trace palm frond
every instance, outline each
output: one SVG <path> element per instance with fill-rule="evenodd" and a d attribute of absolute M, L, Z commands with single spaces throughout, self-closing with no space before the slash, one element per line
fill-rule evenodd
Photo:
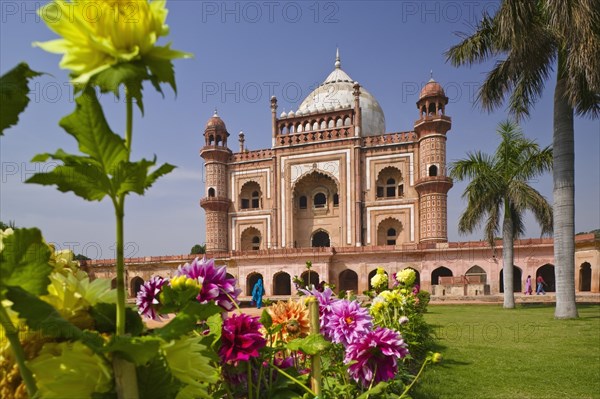
<path fill-rule="evenodd" d="M 498 51 L 494 43 L 494 39 L 496 36 L 496 30 L 492 18 L 485 14 L 477 26 L 474 33 L 470 34 L 462 32 L 456 32 L 456 35 L 463 39 L 460 43 L 452 47 L 444 53 L 447 62 L 450 61 L 453 66 L 470 65 L 483 62 L 489 58 L 496 55 Z"/>

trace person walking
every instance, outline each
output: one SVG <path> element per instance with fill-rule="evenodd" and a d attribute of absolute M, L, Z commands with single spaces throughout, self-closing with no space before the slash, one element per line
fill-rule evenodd
<path fill-rule="evenodd" d="M 536 295 L 540 295 L 541 292 L 544 296 L 546 293 L 543 287 L 544 285 L 545 287 L 546 283 L 541 275 L 538 275 L 537 280 L 537 282 Z"/>
<path fill-rule="evenodd" d="M 256 305 L 259 310 L 262 306 L 262 298 L 264 294 L 264 289 L 263 282 L 261 278 L 259 278 L 257 282 L 255 284 L 252 291 L 252 300 Z"/>
<path fill-rule="evenodd" d="M 526 280 L 525 289 L 525 295 L 532 295 L 532 286 L 531 277 L 532 276 L 528 275 Z"/>

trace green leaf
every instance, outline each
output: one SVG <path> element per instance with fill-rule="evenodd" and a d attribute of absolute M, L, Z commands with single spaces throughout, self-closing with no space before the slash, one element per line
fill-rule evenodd
<path fill-rule="evenodd" d="M 268 309 L 263 309 L 260 319 L 261 324 L 265 327 L 265 329 L 269 330 L 273 324 L 272 318 L 270 314 L 267 310 Z"/>
<path fill-rule="evenodd" d="M 40 230 L 35 228 L 27 229 L 14 229 L 12 234 L 4 236 L 2 240 L 2 250 L 0 253 L 0 286 L 10 286 L 21 287 L 28 292 L 35 295 L 42 295 L 48 293 L 47 288 L 50 282 L 49 275 L 53 269 L 49 262 L 51 254 L 51 249 L 43 240 Z"/>
<path fill-rule="evenodd" d="M 139 397 L 146 399 L 159 399 L 174 398 L 184 384 L 172 375 L 168 367 L 165 359 L 161 356 L 157 356 L 151 360 L 147 365 L 136 367 L 138 385 Z"/>
<path fill-rule="evenodd" d="M 314 355 L 319 353 L 327 349 L 331 344 L 331 343 L 324 339 L 322 335 L 318 334 L 312 334 L 308 336 L 303 338 L 298 338 L 288 342 L 286 346 L 290 350 L 299 350 L 306 354 L 310 355 Z"/>
<path fill-rule="evenodd" d="M 116 333 L 116 326 L 115 322 L 116 318 L 116 304 L 106 303 L 98 303 L 90 309 L 90 314 L 94 320 L 96 328 L 99 332 L 106 333 Z M 131 308 L 127 307 L 126 306 L 125 313 L 126 322 L 125 323 L 126 333 L 135 336 L 139 336 L 143 332 L 144 326 L 143 322 L 139 314 Z"/>
<path fill-rule="evenodd" d="M 173 66 L 172 61 L 158 58 L 146 57 L 146 63 L 151 73 L 150 80 L 154 87 L 157 91 L 164 95 L 159 83 L 168 83 L 172 88 L 175 93 L 177 93 L 177 89 L 175 79 L 175 75 Z"/>
<path fill-rule="evenodd" d="M 389 384 L 384 381 L 382 381 L 358 397 L 357 399 L 367 399 L 369 396 L 376 395 L 384 393 L 387 388 Z"/>
<path fill-rule="evenodd" d="M 62 192 L 72 192 L 76 195 L 88 201 L 100 201 L 111 192 L 111 183 L 106 175 L 102 173 L 98 166 L 88 163 L 83 163 L 89 159 L 82 156 L 79 162 L 66 165 L 61 165 L 48 172 L 35 174 L 25 182 L 43 185 L 56 185 L 58 190 Z M 40 160 L 41 155 L 33 159 Z M 55 159 L 57 157 L 51 156 Z"/>
<path fill-rule="evenodd" d="M 24 318 L 27 324 L 31 329 L 40 330 L 46 335 L 57 338 L 65 338 L 71 340 L 79 339 L 82 335 L 82 331 L 74 325 L 62 317 L 54 307 L 28 292 L 19 287 L 7 287 L 7 298 L 13 303 L 12 309 L 18 313 L 20 318 Z"/>
<path fill-rule="evenodd" d="M 221 314 L 217 313 L 209 317 L 206 322 L 209 328 L 211 336 L 214 336 L 213 345 L 218 342 L 219 342 L 222 334 L 222 329 L 223 319 Z"/>
<path fill-rule="evenodd" d="M 31 78 L 42 75 L 39 72 L 32 71 L 26 63 L 21 63 L 0 77 L 0 101 L 2 105 L 0 108 L 0 136 L 2 136 L 5 129 L 17 124 L 19 118 L 19 114 L 26 108 L 30 100 L 28 96 L 29 91 L 28 82 Z"/>
<path fill-rule="evenodd" d="M 112 132 L 106 120 L 101 106 L 93 89 L 88 89 L 76 99 L 76 110 L 71 114 L 63 118 L 60 122 L 60 126 L 76 139 L 79 145 L 79 150 L 83 153 L 89 155 L 89 159 L 97 162 L 100 169 L 104 174 L 108 174 L 118 163 L 127 159 L 127 151 L 124 139 L 118 135 Z"/>
<path fill-rule="evenodd" d="M 176 339 L 194 329 L 200 320 L 204 321 L 208 319 L 210 316 L 221 313 L 223 309 L 213 303 L 201 304 L 197 302 L 190 302 L 178 313 L 176 317 L 163 327 L 154 330 L 154 334 L 159 336 L 167 341 L 169 340 Z"/>
<path fill-rule="evenodd" d="M 112 92 L 118 99 L 120 96 L 120 85 L 123 84 L 131 95 L 135 100 L 142 114 L 144 113 L 142 97 L 142 82 L 149 78 L 146 68 L 141 62 L 126 62 L 116 64 L 97 74 L 90 80 L 90 86 L 98 86 L 103 93 Z"/>
<path fill-rule="evenodd" d="M 105 352 L 117 353 L 121 355 L 126 359 L 134 363 L 139 366 L 146 364 L 159 354 L 159 349 L 161 340 L 159 338 L 150 336 L 142 337 L 114 336 L 113 338 L 105 348 Z"/>

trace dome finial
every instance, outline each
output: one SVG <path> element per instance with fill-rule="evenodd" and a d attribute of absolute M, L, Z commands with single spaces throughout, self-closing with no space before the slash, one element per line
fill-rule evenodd
<path fill-rule="evenodd" d="M 213 117 L 218 117 L 217 109 L 215 106 Z"/>
<path fill-rule="evenodd" d="M 337 69 L 341 68 L 341 64 L 339 52 L 339 47 L 336 47 L 336 57 L 335 66 Z"/>
<path fill-rule="evenodd" d="M 435 82 L 435 80 L 433 78 L 433 70 L 430 70 L 430 78 L 429 82 Z"/>

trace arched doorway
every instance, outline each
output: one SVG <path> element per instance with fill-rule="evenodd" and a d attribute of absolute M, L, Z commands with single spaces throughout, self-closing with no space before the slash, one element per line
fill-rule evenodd
<path fill-rule="evenodd" d="M 130 283 L 132 296 L 136 296 L 141 287 L 144 283 L 144 281 L 141 277 L 137 276 L 131 280 L 131 285 Z"/>
<path fill-rule="evenodd" d="M 585 262 L 580 266 L 579 275 L 579 291 L 591 291 L 591 278 L 592 274 L 591 267 L 591 263 Z"/>
<path fill-rule="evenodd" d="M 358 293 L 358 277 L 357 273 L 350 269 L 346 269 L 340 273 L 339 278 L 339 292 L 344 293 L 347 291 L 353 291 L 354 293 Z"/>
<path fill-rule="evenodd" d="M 329 235 L 326 231 L 322 230 L 317 230 L 313 235 L 311 241 L 311 246 L 314 247 L 330 247 L 330 239 Z"/>
<path fill-rule="evenodd" d="M 487 275 L 484 269 L 477 265 L 473 265 L 470 269 L 469 268 L 465 274 L 466 277 L 469 282 L 477 282 L 485 284 L 487 280 Z"/>
<path fill-rule="evenodd" d="M 311 288 L 311 285 L 318 286 L 320 281 L 318 280 L 320 279 L 319 274 L 314 271 L 311 270 L 310 273 L 307 269 L 307 271 L 305 271 L 301 274 L 301 278 L 303 282 L 303 288 L 307 287 Z M 310 279 L 309 277 L 310 274 Z"/>
<path fill-rule="evenodd" d="M 439 278 L 442 277 L 449 277 L 453 276 L 453 272 L 449 269 L 443 266 L 440 266 L 432 271 L 431 276 L 431 284 L 434 285 L 439 285 Z"/>
<path fill-rule="evenodd" d="M 521 292 L 522 288 L 522 271 L 519 267 L 515 266 L 513 268 L 513 292 Z M 500 294 L 504 292 L 504 290 L 503 273 L 503 268 L 500 272 L 499 283 Z"/>
<path fill-rule="evenodd" d="M 115 278 L 114 277 L 111 281 L 111 289 L 116 289 L 117 287 L 117 279 Z"/>
<path fill-rule="evenodd" d="M 396 218 L 391 217 L 383 220 L 379 223 L 377 230 L 377 245 L 397 245 L 401 244 L 400 235 L 403 229 L 402 223 Z"/>
<path fill-rule="evenodd" d="M 280 272 L 275 274 L 273 280 L 274 287 L 273 291 L 274 295 L 291 295 L 291 278 L 289 274 L 285 272 Z"/>
<path fill-rule="evenodd" d="M 555 281 L 555 269 L 553 265 L 549 264 L 546 264 L 537 269 L 535 277 L 537 278 L 540 274 L 546 283 L 546 286 L 543 287 L 546 292 L 556 292 Z"/>
<path fill-rule="evenodd" d="M 371 271 L 368 276 L 368 284 L 369 290 L 373 289 L 371 282 L 371 279 L 376 275 L 377 271 L 377 269 L 375 269 Z M 385 275 L 388 276 L 388 286 L 389 288 L 390 280 L 389 276 L 387 272 L 387 271 L 384 271 Z"/>
<path fill-rule="evenodd" d="M 241 237 L 241 250 L 256 250 L 260 249 L 261 245 L 261 233 L 257 228 L 253 227 L 248 227 L 242 232 Z"/>
<path fill-rule="evenodd" d="M 263 286 L 266 288 L 262 274 L 258 273 L 252 273 L 247 276 L 246 281 L 246 293 L 247 297 L 252 295 L 252 290 L 254 286 L 259 279 L 263 279 Z"/>

